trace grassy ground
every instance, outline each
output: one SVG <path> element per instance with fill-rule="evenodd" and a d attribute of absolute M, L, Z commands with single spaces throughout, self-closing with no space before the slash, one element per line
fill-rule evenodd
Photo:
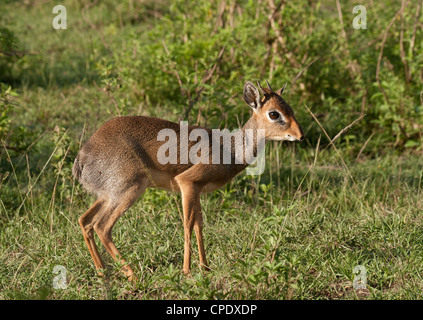
<path fill-rule="evenodd" d="M 114 264 L 107 282 L 97 276 L 77 223 L 77 218 L 94 201 L 78 188 L 74 188 L 73 199 L 67 206 L 51 209 L 51 199 L 28 199 L 30 206 L 25 213 L 2 220 L 2 230 L 0 234 L 1 266 L 0 270 L 1 298 L 44 297 L 52 299 L 124 298 L 133 299 L 192 299 L 207 298 L 250 299 L 334 299 L 345 298 L 410 299 L 421 298 L 422 282 L 422 252 L 423 230 L 421 186 L 422 171 L 416 173 L 420 158 L 389 158 L 370 160 L 348 165 L 357 184 L 355 189 L 342 168 L 331 161 L 298 162 L 294 147 L 282 149 L 278 146 L 271 149 L 273 155 L 279 154 L 280 167 L 268 164 L 268 171 L 259 180 L 241 175 L 225 188 L 202 199 L 205 222 L 205 236 L 206 248 L 212 271 L 204 274 L 197 268 L 198 262 L 197 251 L 194 246 L 193 277 L 186 277 L 181 274 L 183 243 L 180 197 L 163 191 L 149 190 L 118 223 L 114 230 L 115 242 L 123 255 L 132 265 L 140 280 L 136 285 L 128 284 L 118 271 L 119 267 Z M 54 265 L 63 265 L 67 270 L 67 290 L 52 290 Z M 353 269 L 357 265 L 365 266 L 367 273 L 367 289 L 359 291 L 352 289 Z M 102 253 L 108 262 L 113 263 L 103 248 Z"/>
<path fill-rule="evenodd" d="M 16 75 L 18 96 L 14 98 L 13 125 L 25 127 L 24 135 L 29 141 L 24 151 L 17 152 L 2 145 L 0 157 L 0 299 L 34 298 L 39 299 L 421 299 L 423 286 L 423 219 L 421 213 L 423 208 L 422 187 L 423 166 L 420 154 L 412 153 L 377 152 L 356 157 L 346 144 L 340 151 L 353 178 L 348 173 L 337 154 L 322 135 L 320 149 L 307 140 L 302 144 L 270 143 L 267 148 L 266 172 L 258 177 L 240 175 L 221 190 L 202 197 L 206 253 L 212 270 L 206 274 L 199 270 L 197 248 L 193 247 L 193 274 L 189 277 L 182 275 L 183 241 L 180 195 L 149 189 L 114 227 L 114 241 L 125 259 L 130 263 L 140 281 L 135 284 L 128 283 L 100 243 L 101 253 L 111 267 L 107 279 L 98 277 L 76 220 L 95 201 L 72 179 L 70 168 L 79 147 L 102 122 L 114 116 L 115 107 L 109 96 L 98 87 L 98 74 L 92 70 L 99 55 L 95 48 L 103 42 L 96 29 L 87 27 L 87 20 L 75 19 L 77 32 L 59 33 L 51 29 L 51 10 L 46 13 L 44 4 L 24 8 L 25 4 L 17 6 L 12 2 L 7 8 L 15 30 L 25 30 L 20 36 L 31 54 L 19 61 L 21 73 Z M 154 115 L 177 121 L 178 111 L 138 104 L 132 99 L 126 113 Z M 118 43 L 122 32 L 129 33 L 140 27 L 127 24 L 121 31 L 106 27 L 103 34 L 108 43 Z M 353 288 L 356 265 L 364 266 L 367 274 L 367 288 L 360 291 Z M 66 267 L 67 289 L 53 289 L 55 265 Z M 92 10 L 90 20 L 100 19 L 101 11 Z M 116 99 L 127 97 L 116 92 Z"/>

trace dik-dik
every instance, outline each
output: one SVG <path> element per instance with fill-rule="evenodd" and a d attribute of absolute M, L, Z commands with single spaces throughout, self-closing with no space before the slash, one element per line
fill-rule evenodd
<path fill-rule="evenodd" d="M 203 153 L 203 158 L 210 161 L 193 161 L 182 154 L 178 147 L 185 143 L 189 150 L 195 145 L 195 141 L 180 141 L 182 136 L 180 124 L 157 118 L 138 116 L 128 116 L 111 119 L 97 130 L 79 152 L 74 162 L 73 173 L 86 189 L 96 195 L 97 200 L 78 220 L 85 240 L 98 272 L 105 267 L 94 240 L 94 230 L 111 256 L 123 264 L 122 270 L 131 281 L 135 279 L 133 271 L 122 257 L 112 241 L 112 229 L 116 222 L 133 204 L 147 188 L 159 188 L 182 193 L 184 239 L 184 254 L 183 271 L 189 274 L 191 258 L 191 237 L 193 228 L 197 239 L 200 263 L 203 268 L 208 269 L 202 234 L 203 222 L 199 194 L 213 191 L 223 186 L 248 166 L 247 156 L 235 157 L 237 145 L 231 141 L 229 151 L 229 162 L 212 160 L 213 152 L 217 150 L 212 147 L 212 129 L 195 126 L 187 126 L 188 133 L 192 133 L 194 129 L 201 129 L 210 136 L 206 151 L 199 149 Z M 274 92 L 268 83 L 268 89 L 258 85 L 262 93 L 250 82 L 246 82 L 243 91 L 243 98 L 253 111 L 252 115 L 239 132 L 237 137 L 241 136 L 241 142 L 246 142 L 245 131 L 264 132 L 261 139 L 256 133 L 251 140 L 253 145 L 253 153 L 257 156 L 257 145 L 263 140 L 287 140 L 292 141 L 303 140 L 304 134 L 290 107 L 281 96 L 284 88 Z M 159 157 L 161 145 L 168 142 L 157 138 L 164 129 L 174 132 L 177 139 L 174 143 L 175 149 L 174 161 L 165 163 Z M 228 153 L 222 146 L 219 150 Z"/>

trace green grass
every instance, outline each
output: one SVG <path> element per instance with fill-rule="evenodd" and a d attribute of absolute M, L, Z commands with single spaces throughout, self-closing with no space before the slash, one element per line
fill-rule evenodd
<path fill-rule="evenodd" d="M 420 151 L 400 152 L 394 148 L 368 147 L 357 161 L 357 155 L 363 144 L 358 136 L 350 135 L 350 140 L 341 138 L 335 142 L 354 180 L 352 181 L 337 155 L 319 128 L 300 103 L 294 108 L 309 138 L 301 144 L 271 143 L 267 146 L 266 169 L 262 176 L 250 177 L 242 173 L 221 190 L 202 196 L 205 245 L 211 271 L 205 273 L 198 268 L 198 253 L 195 240 L 193 247 L 192 276 L 182 274 L 183 238 L 180 195 L 150 189 L 116 224 L 113 234 L 115 244 L 134 270 L 139 280 L 136 284 L 129 283 L 98 240 L 100 252 L 110 266 L 107 279 L 98 276 L 78 225 L 78 219 L 94 201 L 72 177 L 70 168 L 81 144 L 106 120 L 116 115 L 115 105 L 106 91 L 101 72 L 105 70 L 103 56 L 119 60 L 120 47 L 123 53 L 132 44 L 130 34 L 136 34 L 139 41 L 147 40 L 155 18 L 146 14 L 121 21 L 120 16 L 127 17 L 123 6 L 111 11 L 106 2 L 89 10 L 91 22 L 98 26 L 115 56 L 107 50 L 97 30 L 90 27 L 77 4 L 68 5 L 68 31 L 52 31 L 50 5 L 36 1 L 18 4 L 11 0 L 5 5 L 12 30 L 19 34 L 19 40 L 30 53 L 15 64 L 12 84 L 19 96 L 12 98 L 11 129 L 25 143 L 22 151 L 10 149 L 0 143 L 0 299 L 421 299 L 423 286 L 423 199 L 422 194 L 423 165 Z M 147 88 L 138 88 L 129 71 L 125 90 L 113 90 L 114 97 L 127 114 L 153 115 L 176 121 L 184 109 L 175 102 L 159 106 L 158 92 L 151 93 L 152 105 L 144 90 L 169 86 L 172 98 L 180 94 L 171 75 Z M 239 106 L 240 113 L 231 109 L 204 119 L 205 107 L 200 123 L 219 124 L 223 118 L 246 120 L 249 110 L 240 98 L 242 84 L 234 90 L 239 95 L 225 107 Z M 67 290 L 53 289 L 53 267 L 63 265 L 67 271 Z M 367 290 L 353 289 L 353 267 L 363 265 L 367 272 Z M 332 120 L 330 128 L 323 115 L 322 124 L 333 136 L 349 123 Z M 243 72 L 234 70 L 232 76 L 240 83 L 245 80 Z M 313 111 L 317 108 L 309 104 L 307 95 L 304 101 Z M 359 123 L 350 130 L 364 130 Z M 289 99 L 297 99 L 294 93 L 288 92 Z M 214 104 L 204 99 L 203 105 Z M 336 114 L 330 114 L 329 119 L 336 119 Z M 351 121 L 359 116 L 352 114 Z"/>
<path fill-rule="evenodd" d="M 295 161 L 294 147 L 282 148 L 278 147 L 270 150 L 273 154 L 280 152 L 280 161 L 285 164 L 279 168 L 269 167 L 261 180 L 279 177 L 278 183 L 263 181 L 241 175 L 222 190 L 203 197 L 202 202 L 205 225 L 205 244 L 212 271 L 204 273 L 198 269 L 197 247 L 193 248 L 193 274 L 189 277 L 182 275 L 183 241 L 180 196 L 157 190 L 148 190 L 114 227 L 114 239 L 123 256 L 130 262 L 140 280 L 135 286 L 127 282 L 100 243 L 101 252 L 111 266 L 108 282 L 97 276 L 77 223 L 78 218 L 94 200 L 78 187 L 74 189 L 72 201 L 66 205 L 60 204 L 51 209 L 50 197 L 30 199 L 26 213 L 3 219 L 0 237 L 0 279 L 1 289 L 0 298 L 5 299 L 45 297 L 49 299 L 334 299 L 370 298 L 375 299 L 421 299 L 422 279 L 423 206 L 422 195 L 422 171 L 416 173 L 415 169 L 419 164 L 419 158 L 384 158 L 348 164 L 360 192 L 355 191 L 341 166 L 317 162 L 307 175 L 309 163 Z M 52 289 L 53 268 L 56 264 L 66 266 L 68 287 L 65 291 Z M 353 269 L 358 264 L 366 267 L 368 289 L 357 292 L 351 287 L 354 276 Z"/>

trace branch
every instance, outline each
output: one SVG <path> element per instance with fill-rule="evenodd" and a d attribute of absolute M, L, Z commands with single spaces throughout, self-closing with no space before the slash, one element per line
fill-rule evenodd
<path fill-rule="evenodd" d="M 21 57 L 25 55 L 26 54 L 28 54 L 28 52 L 20 51 L 12 51 L 8 52 L 6 51 L 0 50 L 0 54 L 3 54 L 7 56 L 16 56 Z"/>
<path fill-rule="evenodd" d="M 285 52 L 285 56 L 288 61 L 295 67 L 298 68 L 299 66 L 298 62 L 296 61 L 291 53 L 286 50 L 286 44 L 284 39 L 282 36 L 281 32 L 278 28 L 277 24 L 275 21 L 275 16 L 280 9 L 284 9 L 282 5 L 286 4 L 284 0 L 281 0 L 279 4 L 276 6 L 274 2 L 274 0 L 268 0 L 269 5 L 272 10 L 272 11 L 268 16 L 269 26 L 271 27 L 275 34 L 278 41 L 281 45 Z"/>
<path fill-rule="evenodd" d="M 226 47 L 222 47 L 218 55 L 215 63 L 213 66 L 210 71 L 206 72 L 201 81 L 201 85 L 197 86 L 195 90 L 195 94 L 193 98 L 189 97 L 189 104 L 187 109 L 186 110 L 185 114 L 185 118 L 188 119 L 189 114 L 193 107 L 199 100 L 201 96 L 202 91 L 204 90 L 204 86 L 201 86 L 203 85 L 211 79 L 217 67 L 220 62 L 224 52 L 225 48 Z"/>
<path fill-rule="evenodd" d="M 399 15 L 400 15 L 402 11 L 402 6 L 401 8 L 395 15 L 389 24 L 385 32 L 384 37 L 382 41 L 381 48 L 378 59 L 377 63 L 376 74 L 376 79 L 378 83 L 378 85 L 381 91 L 384 96 L 386 103 L 389 104 L 389 100 L 387 95 L 381 83 L 379 75 L 380 71 L 380 66 L 383 55 L 383 52 L 384 48 L 387 38 L 390 29 Z"/>
<path fill-rule="evenodd" d="M 403 42 L 404 28 L 404 13 L 405 7 L 408 1 L 406 1 L 402 0 L 401 13 L 401 21 L 400 40 L 400 44 L 399 42 L 400 48 L 400 56 L 404 66 L 405 77 L 406 83 L 407 85 L 410 81 L 410 74 L 408 70 L 408 66 L 405 54 Z"/>
<path fill-rule="evenodd" d="M 340 21 L 341 27 L 341 31 L 342 35 L 345 40 L 346 44 L 346 50 L 345 48 L 346 53 L 350 60 L 350 62 L 347 66 L 350 72 L 351 78 L 353 79 L 356 77 L 359 70 L 356 69 L 356 64 L 354 64 L 349 48 L 348 38 L 346 33 L 345 31 L 343 19 L 342 12 L 339 0 L 336 0 L 338 15 Z"/>
<path fill-rule="evenodd" d="M 192 93 L 189 89 L 185 88 L 180 76 L 174 64 L 172 66 L 172 70 L 166 70 L 162 68 L 160 69 L 164 72 L 175 76 L 179 84 L 180 90 L 182 97 L 186 97 L 188 100 L 188 106 L 189 107 L 185 108 L 184 115 L 185 119 L 188 119 L 189 114 L 194 106 L 199 100 L 203 91 L 206 87 L 202 86 L 212 78 L 223 55 L 225 49 L 224 45 L 217 56 L 216 61 L 210 70 L 206 71 L 199 85 L 198 83 L 197 72 L 197 62 L 195 62 L 195 74 L 194 83 L 196 87 L 194 92 Z M 163 47 L 167 55 L 170 56 L 170 53 L 168 49 L 164 40 L 162 40 Z"/>
<path fill-rule="evenodd" d="M 162 71 L 169 74 L 174 75 L 177 79 L 178 83 L 180 87 L 181 95 L 184 96 L 186 95 L 186 91 L 183 86 L 181 79 L 177 70 L 174 66 L 172 67 L 174 67 L 172 71 L 169 71 L 161 68 Z M 170 53 L 168 49 L 164 39 L 163 38 L 162 42 L 164 49 L 167 55 L 170 56 Z"/>

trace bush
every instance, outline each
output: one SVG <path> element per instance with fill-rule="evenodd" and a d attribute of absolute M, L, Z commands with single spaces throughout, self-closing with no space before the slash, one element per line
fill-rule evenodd
<path fill-rule="evenodd" d="M 189 3 L 185 1 L 160 2 L 150 11 L 159 16 L 148 30 L 141 32 L 138 27 L 110 48 L 111 55 L 100 52 L 93 57 L 98 73 L 106 76 L 105 88 L 117 90 L 116 94 L 126 98 L 117 102 L 119 113 L 132 104 L 141 103 L 149 107 L 152 114 L 174 112 L 176 119 L 186 118 L 205 124 L 233 127 L 248 116 L 247 110 L 241 101 L 240 93 L 244 80 L 268 80 L 278 88 L 288 81 L 287 99 L 297 113 L 307 131 L 306 135 L 313 146 L 322 132 L 305 110 L 304 103 L 319 117 L 331 136 L 336 135 L 339 131 L 361 115 L 366 114 L 363 120 L 346 134 L 342 143 L 356 142 L 353 150 L 356 154 L 370 135 L 374 135 L 368 149 L 372 152 L 386 150 L 386 146 L 398 148 L 421 146 L 420 136 L 423 123 L 423 109 L 420 95 L 423 36 L 421 28 L 416 28 L 423 18 L 414 14 L 418 4 L 408 4 L 388 31 L 387 26 L 400 8 L 396 1 L 367 5 L 369 28 L 365 30 L 355 30 L 352 26 L 354 1 L 347 1 L 342 4 L 343 27 L 336 6 L 327 6 L 318 1 L 307 5 L 295 2 L 279 3 L 269 0 L 266 5 L 250 1 Z M 128 18 L 122 20 L 137 24 L 131 17 L 141 16 L 144 9 L 138 7 L 139 13 L 127 12 Z M 383 34 L 388 33 L 382 57 L 379 62 Z M 380 84 L 376 76 L 378 63 Z M 126 1 L 121 6 L 130 5 Z"/>
<path fill-rule="evenodd" d="M 19 42 L 16 36 L 9 28 L 5 27 L 6 23 L 3 13 L 0 10 L 0 82 L 11 83 L 13 79 L 13 75 L 11 71 L 12 70 L 12 66 L 23 54 L 19 49 Z"/>

